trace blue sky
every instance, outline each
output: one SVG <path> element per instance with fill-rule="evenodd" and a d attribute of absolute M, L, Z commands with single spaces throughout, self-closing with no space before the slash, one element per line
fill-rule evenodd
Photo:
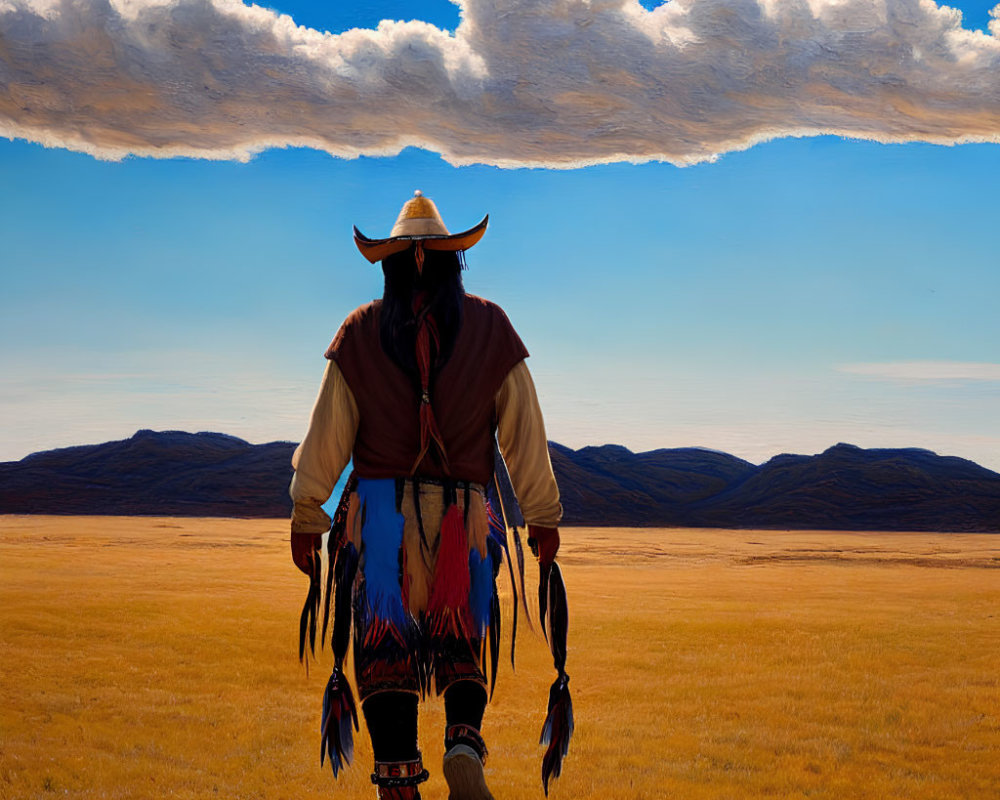
<path fill-rule="evenodd" d="M 354 223 L 370 236 L 386 235 L 402 202 L 418 187 L 434 199 L 452 231 L 469 227 L 489 212 L 491 229 L 469 256 L 466 289 L 501 303 L 525 340 L 551 438 L 573 447 L 616 441 L 637 450 L 694 445 L 725 450 L 758 462 L 780 452 L 817 452 L 841 440 L 865 446 L 915 446 L 970 458 L 1000 471 L 1000 258 L 997 254 L 999 146 L 988 143 L 941 146 L 918 141 L 893 145 L 829 135 L 806 138 L 779 138 L 684 168 L 663 162 L 602 164 L 571 169 L 452 166 L 437 153 L 410 147 L 395 156 L 346 159 L 303 147 L 267 149 L 247 161 L 132 157 L 111 161 L 18 138 L 0 140 L 0 266 L 3 288 L 0 312 L 0 459 L 15 459 L 37 449 L 130 436 L 138 428 L 224 431 L 256 441 L 301 437 L 323 367 L 322 351 L 347 312 L 381 292 L 380 273 L 357 254 L 349 233 Z M 459 8 L 445 3 L 285 3 L 272 6 L 304 26 L 336 32 L 414 16 L 441 28 L 455 29 Z M 963 4 L 964 27 L 986 30 L 989 5 Z"/>

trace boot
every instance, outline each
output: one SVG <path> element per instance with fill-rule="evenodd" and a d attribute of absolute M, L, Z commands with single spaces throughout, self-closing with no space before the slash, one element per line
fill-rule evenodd
<path fill-rule="evenodd" d="M 443 771 L 450 790 L 449 800 L 495 800 L 486 784 L 483 766 L 487 753 L 485 744 L 478 730 L 467 725 L 454 725 L 447 728 L 445 740 L 446 751 L 443 763 Z"/>
<path fill-rule="evenodd" d="M 400 762 L 375 762 L 375 768 L 371 777 L 372 783 L 377 786 L 377 800 L 421 800 L 417 786 L 429 777 L 428 773 L 423 767 L 419 752 L 416 760 Z"/>

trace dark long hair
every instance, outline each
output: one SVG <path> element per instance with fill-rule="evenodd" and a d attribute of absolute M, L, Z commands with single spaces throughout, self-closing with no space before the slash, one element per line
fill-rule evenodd
<path fill-rule="evenodd" d="M 431 352 L 432 376 L 438 372 L 451 355 L 462 321 L 462 306 L 465 293 L 461 273 L 464 263 L 463 253 L 425 250 L 422 272 L 418 273 L 413 248 L 386 257 L 382 262 L 385 284 L 380 319 L 380 335 L 382 348 L 392 360 L 415 380 L 419 380 L 415 351 L 416 327 L 413 305 L 415 294 L 425 291 L 425 302 L 436 322 L 441 346 Z"/>

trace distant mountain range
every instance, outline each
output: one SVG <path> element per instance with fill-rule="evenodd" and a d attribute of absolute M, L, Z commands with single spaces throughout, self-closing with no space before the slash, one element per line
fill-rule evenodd
<path fill-rule="evenodd" d="M 864 449 L 848 444 L 838 444 L 815 456 L 779 454 L 759 467 L 728 454 L 696 448 L 668 449 L 635 454 L 620 446 L 588 447 L 575 451 L 550 442 L 553 465 L 559 480 L 566 519 L 581 524 L 747 528 L 1000 532 L 1000 475 L 963 458 L 943 457 L 923 449 Z"/>
<path fill-rule="evenodd" d="M 566 525 L 667 526 L 803 529 L 971 531 L 1000 532 L 1000 475 L 963 458 L 943 457 L 921 449 L 865 449 L 838 443 L 817 456 L 780 455 L 759 466 L 725 453 L 697 448 L 664 449 L 636 454 L 616 444 L 575 450 L 550 442 L 552 461 L 561 491 Z M 235 437 L 214 433 L 158 432 L 143 430 L 126 440 L 34 453 L 17 462 L 0 463 L 0 513 L 263 517 L 281 517 L 291 514 L 287 488 L 292 474 L 290 462 L 295 443 L 283 442 L 253 445 Z"/>
<path fill-rule="evenodd" d="M 290 459 L 296 444 L 283 442 L 254 445 L 236 437 L 215 433 L 157 432 L 142 429 L 126 440 L 58 449 L 32 454 L 17 462 L 0 463 L 0 513 L 266 517 L 288 516 L 291 508 L 288 489 L 292 474 Z"/>

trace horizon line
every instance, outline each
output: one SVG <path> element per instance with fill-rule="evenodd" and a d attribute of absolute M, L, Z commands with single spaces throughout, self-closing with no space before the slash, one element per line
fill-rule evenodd
<path fill-rule="evenodd" d="M 1000 471 L 994 470 L 966 457 L 943 454 L 925 447 L 912 446 L 902 447 L 863 447 L 847 442 L 837 442 L 815 453 L 803 453 L 784 451 L 777 453 L 758 463 L 749 460 L 720 449 L 697 445 L 655 448 L 635 451 L 624 445 L 614 442 L 584 445 L 578 448 L 573 448 L 548 438 L 547 443 L 575 453 L 588 449 L 619 448 L 633 455 L 639 456 L 657 452 L 700 451 L 728 456 L 756 467 L 760 467 L 781 456 L 795 456 L 814 457 L 839 447 L 845 447 L 867 452 L 876 451 L 913 451 L 927 453 L 939 458 L 957 459 L 971 463 L 994 474 L 1000 475 Z M 80 448 L 95 447 L 110 444 L 129 441 L 143 434 L 179 434 L 187 436 L 216 436 L 238 441 L 253 447 L 283 444 L 297 446 L 300 442 L 284 439 L 256 442 L 226 432 L 209 430 L 191 431 L 176 429 L 155 430 L 151 428 L 140 428 L 130 436 L 120 439 L 110 439 L 100 442 L 89 442 L 59 446 L 31 452 L 19 459 L 0 461 L 0 465 L 7 464 L 16 464 L 37 455 Z"/>

